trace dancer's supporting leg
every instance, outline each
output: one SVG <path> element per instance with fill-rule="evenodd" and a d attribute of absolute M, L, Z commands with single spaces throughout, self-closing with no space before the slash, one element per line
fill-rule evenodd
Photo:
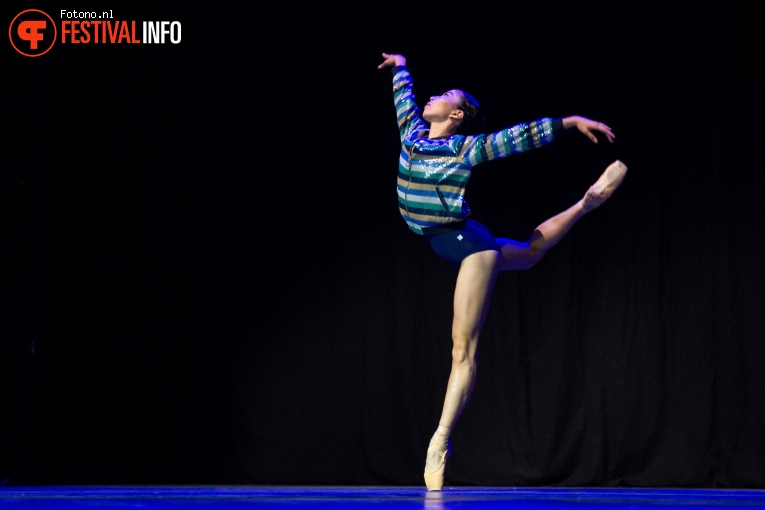
<path fill-rule="evenodd" d="M 485 320 L 501 257 L 497 251 L 489 250 L 472 254 L 462 261 L 456 284 L 454 298 L 454 313 L 452 331 L 453 346 L 452 353 L 452 365 L 442 412 L 438 429 L 432 438 L 428 449 L 424 477 L 428 490 L 438 490 L 442 489 L 445 464 L 450 452 L 449 435 L 469 399 L 475 382 L 476 372 L 476 354 L 479 336 Z"/>

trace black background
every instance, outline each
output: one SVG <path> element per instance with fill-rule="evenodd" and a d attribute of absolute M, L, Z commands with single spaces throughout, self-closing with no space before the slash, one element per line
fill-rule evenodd
<path fill-rule="evenodd" d="M 465 88 L 482 101 L 492 130 L 545 116 L 583 115 L 610 124 L 618 141 L 594 145 L 574 133 L 544 149 L 487 164 L 474 174 L 468 193 L 475 215 L 497 234 L 522 240 L 543 220 L 577 201 L 610 162 L 619 157 L 631 169 L 624 184 L 609 202 L 586 218 L 531 271 L 500 274 L 479 352 L 479 375 L 473 398 L 455 430 L 447 484 L 517 485 L 763 487 L 765 406 L 762 242 L 762 11 L 743 4 L 653 5 L 632 1 L 616 5 L 379 5 L 357 10 L 325 4 L 264 9 L 216 5 L 113 9 L 117 20 L 180 20 L 183 40 L 179 45 L 58 45 L 40 58 L 24 58 L 7 45 L 4 53 L 6 145 L 3 158 L 0 377 L 3 391 L 0 479 L 5 485 L 115 483 L 420 484 L 427 441 L 437 424 L 449 369 L 451 308 L 455 271 L 410 233 L 398 215 L 394 181 L 399 147 L 388 70 L 378 71 L 382 51 L 406 55 L 419 100 L 451 88 Z M 7 21 L 27 7 L 57 13 L 61 5 L 5 7 Z"/>

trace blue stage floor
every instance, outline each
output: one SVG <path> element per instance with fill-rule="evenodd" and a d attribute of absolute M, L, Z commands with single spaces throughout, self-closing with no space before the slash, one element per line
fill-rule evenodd
<path fill-rule="evenodd" d="M 131 486 L 34 486 L 30 487 L 0 487 L 0 509 L 68 510 L 73 509 L 186 509 L 296 509 L 309 507 L 316 509 L 355 508 L 384 509 L 488 509 L 510 508 L 517 510 L 583 510 L 588 508 L 630 510 L 648 509 L 675 510 L 703 509 L 708 510 L 738 508 L 765 509 L 765 490 L 586 488 L 447 488 L 439 492 L 428 492 L 420 487 L 302 486 Z"/>

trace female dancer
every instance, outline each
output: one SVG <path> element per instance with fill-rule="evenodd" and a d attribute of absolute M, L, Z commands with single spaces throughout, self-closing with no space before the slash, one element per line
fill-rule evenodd
<path fill-rule="evenodd" d="M 474 165 L 547 145 L 566 129 L 575 128 L 597 144 L 599 133 L 612 143 L 615 137 L 608 125 L 578 116 L 539 119 L 486 134 L 476 134 L 482 127 L 482 117 L 477 101 L 465 91 L 454 89 L 430 98 L 421 113 L 413 95 L 412 80 L 403 55 L 382 53 L 383 61 L 377 69 L 392 68 L 393 94 L 401 141 L 397 186 L 400 213 L 411 231 L 421 236 L 439 256 L 459 268 L 454 294 L 452 330 L 452 365 L 439 424 L 429 444 L 424 471 L 425 484 L 429 491 L 442 490 L 446 461 L 451 452 L 449 436 L 470 397 L 475 382 L 477 345 L 489 305 L 491 293 L 499 271 L 531 268 L 587 213 L 601 205 L 621 183 L 626 174 L 626 167 L 619 159 L 611 164 L 580 200 L 567 209 L 540 224 L 524 242 L 494 237 L 486 227 L 470 217 L 471 211 L 465 196 L 465 189 Z"/>

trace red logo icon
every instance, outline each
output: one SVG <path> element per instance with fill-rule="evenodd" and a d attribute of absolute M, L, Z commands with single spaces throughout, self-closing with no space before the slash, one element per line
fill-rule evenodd
<path fill-rule="evenodd" d="M 9 36 L 11 43 L 16 51 L 25 56 L 34 57 L 40 56 L 48 52 L 56 42 L 57 34 L 56 26 L 52 18 L 46 13 L 42 11 L 34 9 L 29 9 L 18 14 L 11 23 L 9 30 Z"/>

